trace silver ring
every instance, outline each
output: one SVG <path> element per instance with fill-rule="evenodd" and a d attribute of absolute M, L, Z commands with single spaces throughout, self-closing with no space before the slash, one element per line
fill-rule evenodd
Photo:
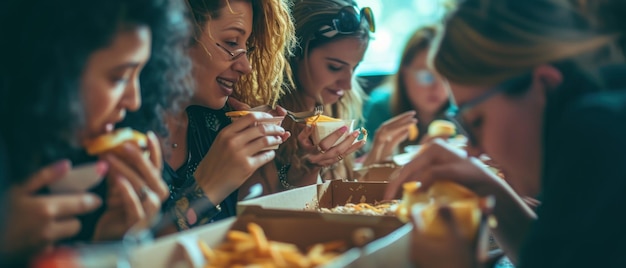
<path fill-rule="evenodd" d="M 145 185 L 141 187 L 138 192 L 138 196 L 140 201 L 144 201 L 146 198 L 150 189 L 148 186 Z"/>
<path fill-rule="evenodd" d="M 339 161 L 343 160 L 344 158 L 342 154 L 339 154 L 337 157 Z"/>

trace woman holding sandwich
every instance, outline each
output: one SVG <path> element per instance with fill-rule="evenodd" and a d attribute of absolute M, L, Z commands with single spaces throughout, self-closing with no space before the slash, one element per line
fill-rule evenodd
<path fill-rule="evenodd" d="M 184 8 L 176 2 L 145 0 L 77 1 L 72 0 L 46 1 L 21 1 L 7 0 L 0 3 L 0 32 L 5 38 L 0 39 L 0 123 L 3 127 L 0 131 L 6 146 L 6 166 L 11 168 L 8 189 L 3 189 L 3 197 L 8 199 L 3 210 L 3 218 L 8 219 L 2 227 L 0 251 L 3 264 L 22 266 L 33 255 L 54 247 L 61 240 L 102 241 L 120 239 L 128 229 L 137 224 L 150 220 L 159 210 L 161 202 L 169 194 L 161 177 L 161 153 L 158 141 L 153 133 L 147 133 L 148 158 L 143 156 L 144 152 L 132 143 L 126 143 L 114 150 L 94 156 L 85 154 L 85 148 L 91 141 L 113 132 L 115 125 L 123 119 L 127 111 L 137 110 L 141 104 L 139 76 L 152 53 L 167 53 L 171 45 L 184 40 L 180 33 L 185 33 L 186 23 L 180 19 Z M 97 160 L 95 174 L 107 177 L 92 193 L 49 194 L 46 187 L 64 179 L 73 166 Z M 169 70 L 185 69 L 185 65 L 173 65 L 166 68 L 159 65 L 148 74 L 158 77 L 170 75 Z M 175 57 L 180 53 L 160 55 L 161 58 Z M 170 58 L 172 63 L 182 62 L 175 58 Z"/>

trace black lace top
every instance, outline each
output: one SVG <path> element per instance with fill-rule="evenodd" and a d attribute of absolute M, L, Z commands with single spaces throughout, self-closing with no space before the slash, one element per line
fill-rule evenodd
<path fill-rule="evenodd" d="M 237 191 L 232 193 L 218 205 L 213 204 L 206 196 L 197 183 L 193 175 L 198 165 L 210 148 L 220 131 L 232 121 L 225 114 L 225 110 L 214 110 L 199 106 L 191 106 L 186 109 L 189 122 L 187 135 L 188 155 L 186 163 L 177 170 L 173 170 L 169 165 L 165 164 L 163 177 L 168 184 L 170 191 L 170 196 L 163 206 L 163 211 L 174 220 L 178 230 L 185 230 L 194 227 L 226 218 L 236 215 Z"/>

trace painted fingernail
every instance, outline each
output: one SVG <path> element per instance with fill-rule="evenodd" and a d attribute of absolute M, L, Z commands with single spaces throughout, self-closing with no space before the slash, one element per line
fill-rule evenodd
<path fill-rule="evenodd" d="M 90 194 L 84 196 L 83 201 L 85 206 L 91 208 L 100 206 L 101 202 L 101 199 L 94 195 Z"/>
<path fill-rule="evenodd" d="M 107 173 L 109 168 L 109 164 L 105 161 L 98 161 L 95 168 L 96 170 L 96 174 L 100 175 L 98 176 L 103 176 Z"/>
<path fill-rule="evenodd" d="M 341 133 L 344 133 L 348 131 L 348 127 L 347 126 L 343 126 L 339 129 Z"/>
<path fill-rule="evenodd" d="M 361 133 L 357 130 L 358 131 L 354 131 L 352 134 L 353 137 L 357 138 L 360 134 Z"/>
<path fill-rule="evenodd" d="M 149 139 L 154 140 L 158 139 L 156 135 L 153 131 L 149 131 L 148 130 L 147 135 L 149 138 Z"/>
<path fill-rule="evenodd" d="M 57 162 L 56 162 L 53 167 L 53 170 L 55 174 L 63 174 L 71 169 L 71 162 L 68 160 L 62 160 Z"/>

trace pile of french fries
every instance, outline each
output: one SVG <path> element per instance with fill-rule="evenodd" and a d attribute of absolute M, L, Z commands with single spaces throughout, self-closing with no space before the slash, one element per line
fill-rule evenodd
<path fill-rule="evenodd" d="M 395 215 L 395 211 L 399 202 L 400 201 L 394 200 L 374 205 L 366 203 L 360 203 L 356 204 L 352 203 L 348 203 L 343 206 L 337 206 L 331 209 L 325 208 L 320 208 L 319 211 L 325 213 L 355 214 L 366 215 L 373 215 L 377 216 L 390 215 Z"/>
<path fill-rule="evenodd" d="M 339 240 L 321 244 L 316 244 L 311 247 L 306 254 L 301 253 L 297 246 L 292 244 L 268 240 L 262 228 L 258 224 L 250 223 L 247 226 L 249 233 L 233 230 L 229 231 L 226 236 L 226 241 L 214 248 L 209 247 L 205 242 L 199 240 L 199 246 L 207 262 L 204 268 L 223 267 L 316 267 L 327 263 L 340 254 L 340 252 L 346 249 L 346 242 Z"/>

